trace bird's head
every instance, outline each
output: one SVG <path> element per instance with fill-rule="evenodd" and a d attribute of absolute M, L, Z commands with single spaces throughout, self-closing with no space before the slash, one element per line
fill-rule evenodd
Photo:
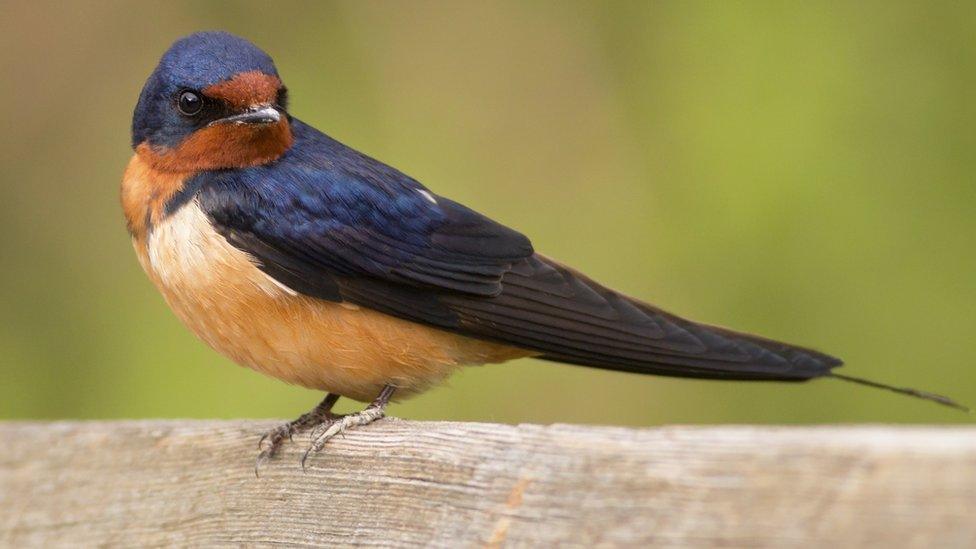
<path fill-rule="evenodd" d="M 166 52 L 143 88 L 133 115 L 132 136 L 133 146 L 139 155 L 156 169 L 178 172 L 253 166 L 274 161 L 292 145 L 292 134 L 286 108 L 286 92 L 271 58 L 249 41 L 224 32 L 200 32 L 178 40 Z"/>

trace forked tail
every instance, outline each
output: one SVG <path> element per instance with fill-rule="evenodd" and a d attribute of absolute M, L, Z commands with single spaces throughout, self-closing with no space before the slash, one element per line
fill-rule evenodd
<path fill-rule="evenodd" d="M 502 278 L 502 292 L 489 298 L 458 293 L 438 295 L 438 303 L 446 307 L 458 324 L 446 326 L 465 335 L 498 342 L 535 352 L 534 356 L 541 359 L 617 371 L 688 378 L 757 381 L 787 381 L 800 382 L 821 377 L 829 377 L 927 400 L 968 412 L 969 408 L 943 396 L 915 389 L 896 387 L 865 379 L 831 372 L 844 363 L 840 359 L 815 350 L 729 329 L 693 322 L 607 288 L 578 272 L 549 258 L 537 254 L 515 264 Z M 399 296 L 385 303 L 409 303 L 406 297 Z M 383 302 L 370 305 L 386 312 Z"/>

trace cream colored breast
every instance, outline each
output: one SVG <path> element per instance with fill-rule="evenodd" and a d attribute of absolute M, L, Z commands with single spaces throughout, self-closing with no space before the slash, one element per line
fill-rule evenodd
<path fill-rule="evenodd" d="M 168 288 L 180 292 L 204 292 L 219 291 L 234 292 L 259 290 L 272 299 L 282 293 L 295 295 L 294 291 L 285 287 L 255 267 L 254 262 L 243 252 L 235 248 L 214 230 L 209 220 L 197 204 L 193 202 L 181 208 L 153 229 L 148 240 L 148 252 L 149 264 L 161 283 Z M 212 295 L 213 299 L 219 299 L 221 295 Z"/>
<path fill-rule="evenodd" d="M 359 400 L 371 400 L 387 382 L 400 386 L 399 396 L 418 392 L 441 380 L 459 365 L 498 362 L 531 354 L 519 349 L 486 342 L 415 324 L 374 311 L 300 295 L 261 272 L 248 255 L 230 245 L 214 228 L 196 203 L 188 204 L 156 225 L 150 234 L 142 263 L 176 314 L 208 345 L 239 363 L 291 383 L 334 392 Z"/>

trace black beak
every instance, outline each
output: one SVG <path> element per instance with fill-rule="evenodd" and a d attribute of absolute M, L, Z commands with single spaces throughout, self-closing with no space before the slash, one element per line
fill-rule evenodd
<path fill-rule="evenodd" d="M 278 122 L 282 119 L 282 114 L 276 107 L 270 106 L 261 106 L 252 108 L 243 113 L 222 118 L 214 121 L 209 124 L 210 126 L 220 124 L 273 124 Z"/>

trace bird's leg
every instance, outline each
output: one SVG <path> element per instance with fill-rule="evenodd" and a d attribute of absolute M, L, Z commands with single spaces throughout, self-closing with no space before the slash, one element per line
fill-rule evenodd
<path fill-rule="evenodd" d="M 348 429 L 369 424 L 385 416 L 384 410 L 397 387 L 390 385 L 386 385 L 374 401 L 363 410 L 357 413 L 345 415 L 330 424 L 325 430 L 318 434 L 313 433 L 313 439 L 301 461 L 303 469 L 308 458 L 313 452 L 319 452 L 329 440 Z"/>
<path fill-rule="evenodd" d="M 338 394 L 328 393 L 325 397 L 315 408 L 292 421 L 279 426 L 264 434 L 259 441 L 258 448 L 262 450 L 258 456 L 255 466 L 255 473 L 258 474 L 259 467 L 265 462 L 274 456 L 283 444 L 286 438 L 291 439 L 293 435 L 322 424 L 336 421 L 340 416 L 331 413 L 332 408 L 340 397 Z"/>

